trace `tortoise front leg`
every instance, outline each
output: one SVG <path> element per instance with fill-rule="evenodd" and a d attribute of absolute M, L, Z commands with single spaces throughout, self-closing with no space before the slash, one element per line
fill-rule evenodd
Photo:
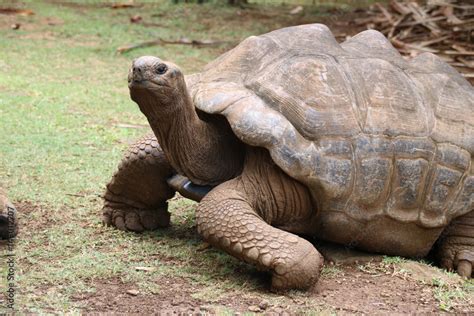
<path fill-rule="evenodd" d="M 167 210 L 167 200 L 173 196 L 175 191 L 168 186 L 167 180 L 174 172 L 153 134 L 148 134 L 130 147 L 119 165 L 118 169 L 107 186 L 103 211 L 103 220 L 105 224 L 114 226 L 119 229 L 140 232 L 147 230 L 152 230 L 169 225 L 170 215 Z"/>
<path fill-rule="evenodd" d="M 467 214 L 455 219 L 446 229 L 442 235 L 438 252 L 438 256 L 441 266 L 449 270 L 456 270 L 458 274 L 464 277 L 470 278 L 473 272 L 474 258 L 474 210 Z"/>
<path fill-rule="evenodd" d="M 298 233 L 311 231 L 311 223 L 314 216 L 308 191 L 304 186 L 292 179 L 275 166 L 268 155 L 261 151 L 249 154 L 242 176 L 226 182 L 218 186 L 203 198 L 196 211 L 196 216 L 198 232 L 211 244 L 238 258 L 272 272 L 272 287 L 276 289 L 308 288 L 318 280 L 323 264 L 323 258 L 310 242 L 293 234 L 275 227 L 279 227 Z"/>

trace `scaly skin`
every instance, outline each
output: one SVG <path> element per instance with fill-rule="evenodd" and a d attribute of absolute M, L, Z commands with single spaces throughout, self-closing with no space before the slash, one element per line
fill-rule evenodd
<path fill-rule="evenodd" d="M 272 272 L 272 288 L 279 290 L 298 288 L 305 289 L 316 283 L 323 265 L 323 258 L 310 242 L 287 231 L 303 233 L 310 230 L 311 224 L 316 214 L 313 208 L 308 189 L 285 174 L 277 167 L 273 163 L 268 153 L 260 148 L 249 150 L 242 175 L 215 188 L 202 200 L 198 207 L 196 214 L 198 230 L 205 240 L 234 256 Z M 271 226 L 284 227 L 287 232 Z"/>
<path fill-rule="evenodd" d="M 168 185 L 166 181 L 174 172 L 164 155 L 154 135 L 150 133 L 131 146 L 126 153 L 116 172 L 107 186 L 103 211 L 103 220 L 105 224 L 114 226 L 119 229 L 140 232 L 147 230 L 152 230 L 169 225 L 170 216 L 167 210 L 167 200 L 174 195 L 174 191 Z"/>
<path fill-rule="evenodd" d="M 443 233 L 438 251 L 438 255 L 441 266 L 450 271 L 455 270 L 462 276 L 468 278 L 472 276 L 474 261 L 474 211 L 471 212 L 454 220 L 446 229 Z"/>

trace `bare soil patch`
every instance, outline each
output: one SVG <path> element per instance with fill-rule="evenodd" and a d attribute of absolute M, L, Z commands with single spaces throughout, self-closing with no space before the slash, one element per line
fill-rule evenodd
<path fill-rule="evenodd" d="M 407 266 L 407 272 L 399 272 L 395 269 L 383 271 L 374 266 L 365 270 L 353 265 L 337 267 L 338 271 L 337 275 L 324 275 L 314 289 L 306 292 L 273 293 L 263 289 L 257 292 L 235 292 L 226 299 L 213 302 L 193 297 L 200 286 L 183 278 L 173 277 L 159 277 L 156 281 L 160 286 L 159 293 L 151 294 L 137 293 L 133 295 L 126 292 L 139 288 L 134 284 L 125 284 L 120 279 L 98 280 L 90 285 L 96 289 L 94 293 L 78 294 L 73 297 L 74 301 L 85 307 L 84 312 L 133 312 L 175 314 L 216 314 L 226 310 L 239 313 L 254 312 L 269 314 L 297 314 L 306 311 L 334 311 L 339 314 L 390 313 L 440 313 L 440 304 L 433 292 L 434 287 L 431 283 L 423 282 L 427 278 L 436 277 L 443 273 L 438 270 L 411 261 Z M 450 312 L 467 313 L 474 311 L 472 296 L 464 299 L 455 301 Z"/>
<path fill-rule="evenodd" d="M 202 302 L 192 298 L 193 288 L 186 280 L 174 277 L 158 278 L 156 282 L 161 285 L 160 293 L 154 294 L 141 294 L 136 285 L 124 283 L 119 279 L 115 278 L 113 279 L 96 281 L 91 285 L 96 289 L 95 293 L 79 294 L 72 297 L 75 302 L 85 306 L 83 312 L 109 312 L 132 313 L 141 312 L 139 313 L 150 314 L 159 311 L 165 313 L 191 313 L 198 312 Z M 134 293 L 133 291 L 138 291 L 138 293 Z"/>
<path fill-rule="evenodd" d="M 360 271 L 357 267 L 350 266 L 344 268 L 341 274 L 338 278 L 322 279 L 315 294 L 315 299 L 323 301 L 337 310 L 352 313 L 366 313 L 395 311 L 399 313 L 420 313 L 435 312 L 439 311 L 438 305 L 431 292 L 430 287 L 421 285 L 411 280 L 389 275 L 371 275 Z"/>
<path fill-rule="evenodd" d="M 22 200 L 20 201 L 15 201 L 13 202 L 17 210 L 19 224 L 20 226 L 19 234 L 17 238 L 24 238 L 32 233 L 44 230 L 54 225 L 54 221 L 50 218 L 51 210 L 47 207 L 41 204 L 37 204 L 27 200 Z"/>

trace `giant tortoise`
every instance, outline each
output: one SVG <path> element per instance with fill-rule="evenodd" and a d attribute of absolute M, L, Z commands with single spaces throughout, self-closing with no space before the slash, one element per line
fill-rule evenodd
<path fill-rule="evenodd" d="M 203 239 L 234 256 L 272 272 L 272 286 L 277 289 L 306 288 L 317 282 L 324 259 L 312 244 L 300 236 L 311 235 L 321 239 L 372 252 L 411 257 L 424 257 L 433 249 L 443 267 L 456 270 L 463 276 L 471 277 L 474 255 L 474 89 L 459 73 L 433 54 L 425 53 L 406 61 L 382 34 L 374 30 L 364 31 L 339 45 L 326 25 L 312 24 L 281 29 L 259 36 L 249 38 L 205 67 L 201 73 L 184 76 L 179 66 L 148 55 L 134 60 L 128 78 L 131 98 L 145 115 L 154 133 L 146 136 L 129 149 L 107 187 L 103 212 L 105 223 L 121 229 L 139 232 L 169 225 L 167 202 L 177 191 L 200 202 L 196 211 L 197 229 Z"/>

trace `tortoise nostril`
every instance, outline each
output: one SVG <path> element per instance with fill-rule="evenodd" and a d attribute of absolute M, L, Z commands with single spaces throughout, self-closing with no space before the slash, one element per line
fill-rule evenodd
<path fill-rule="evenodd" d="M 137 67 L 133 67 L 133 71 L 134 73 L 138 72 L 141 73 L 141 68 Z"/>

